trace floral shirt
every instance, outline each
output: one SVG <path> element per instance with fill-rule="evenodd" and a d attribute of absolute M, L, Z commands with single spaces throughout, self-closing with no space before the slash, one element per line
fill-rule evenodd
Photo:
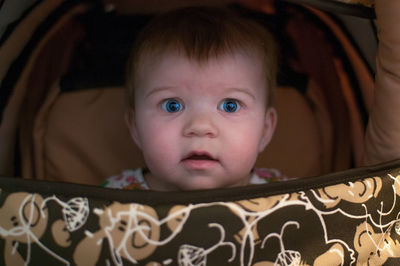
<path fill-rule="evenodd" d="M 122 189 L 127 190 L 148 190 L 150 189 L 143 176 L 147 173 L 147 169 L 138 168 L 134 170 L 124 170 L 121 174 L 113 176 L 104 181 L 100 186 L 108 188 Z M 281 174 L 278 170 L 269 168 L 255 168 L 252 173 L 250 184 L 265 184 L 278 181 L 285 181 L 291 179 Z"/>

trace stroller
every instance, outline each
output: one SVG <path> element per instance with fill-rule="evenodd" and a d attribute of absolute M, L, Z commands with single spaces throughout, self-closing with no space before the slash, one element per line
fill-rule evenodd
<path fill-rule="evenodd" d="M 286 182 L 238 188 L 185 192 L 121 191 L 97 187 L 102 180 L 125 169 L 143 166 L 144 162 L 138 149 L 131 140 L 123 121 L 123 89 L 125 60 L 137 33 L 159 8 L 143 1 L 98 0 L 42 0 L 29 3 L 18 18 L 3 31 L 0 41 L 0 113 L 0 251 L 0 265 L 307 265 L 396 264 L 399 256 L 397 215 L 399 211 L 395 186 L 400 168 L 399 161 L 361 168 L 364 133 L 374 93 L 374 56 L 377 42 L 371 1 L 278 0 L 265 2 L 266 10 L 257 10 L 248 5 L 224 3 L 255 19 L 273 32 L 281 48 L 282 60 L 279 74 L 276 106 L 280 120 L 272 142 L 258 160 L 256 166 L 276 167 L 290 177 L 305 177 Z M 171 1 L 170 7 L 182 5 L 182 1 Z M 361 26 L 364 36 L 356 34 Z"/>

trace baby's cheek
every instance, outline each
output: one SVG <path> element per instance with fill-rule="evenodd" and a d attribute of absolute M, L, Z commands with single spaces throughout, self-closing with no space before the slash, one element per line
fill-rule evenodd
<path fill-rule="evenodd" d="M 170 166 L 175 161 L 179 159 L 177 157 L 178 153 L 178 147 L 171 138 L 170 140 L 164 136 L 160 137 L 161 136 L 153 138 L 155 139 L 149 141 L 143 151 L 146 162 L 150 168 L 150 166 L 157 167 Z"/>
<path fill-rule="evenodd" d="M 244 167 L 249 168 L 251 169 L 254 165 L 258 155 L 258 151 L 257 147 L 254 142 L 250 141 L 243 141 L 241 142 L 236 142 L 234 146 L 231 150 L 226 152 L 226 156 L 228 156 L 229 160 L 238 167 L 242 168 Z"/>

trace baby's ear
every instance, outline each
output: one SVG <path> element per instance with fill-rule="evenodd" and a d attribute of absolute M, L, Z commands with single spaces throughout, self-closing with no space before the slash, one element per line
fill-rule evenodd
<path fill-rule="evenodd" d="M 129 109 L 125 114 L 125 121 L 128 127 L 131 137 L 139 148 L 141 149 L 141 145 L 140 140 L 139 138 L 136 124 L 135 113 L 133 109 Z"/>
<path fill-rule="evenodd" d="M 277 113 L 275 108 L 271 107 L 269 107 L 265 115 L 264 126 L 262 135 L 260 140 L 259 147 L 259 152 L 261 152 L 264 150 L 271 140 L 276 128 L 278 117 Z"/>

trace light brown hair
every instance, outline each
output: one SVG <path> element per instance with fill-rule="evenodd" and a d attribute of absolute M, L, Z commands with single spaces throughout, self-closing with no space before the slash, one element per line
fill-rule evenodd
<path fill-rule="evenodd" d="M 135 90 L 134 86 L 137 71 L 143 61 L 152 57 L 161 55 L 166 52 L 180 52 L 189 59 L 201 63 L 207 62 L 208 59 L 231 54 L 239 51 L 252 54 L 258 56 L 264 66 L 264 70 L 266 81 L 267 98 L 268 106 L 272 104 L 276 83 L 277 59 L 277 54 L 275 42 L 272 36 L 265 28 L 249 18 L 244 18 L 228 8 L 218 7 L 187 7 L 158 15 L 148 24 L 144 28 L 139 34 L 133 47 L 131 56 L 128 61 L 126 87 L 127 85 L 127 101 L 129 108 L 134 108 Z"/>

